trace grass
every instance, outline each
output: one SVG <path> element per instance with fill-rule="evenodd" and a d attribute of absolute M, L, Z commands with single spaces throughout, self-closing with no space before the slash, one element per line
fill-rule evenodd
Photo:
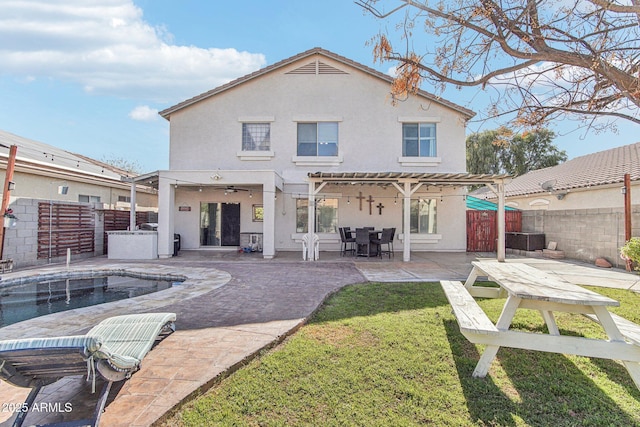
<path fill-rule="evenodd" d="M 622 426 L 640 425 L 640 394 L 623 366 L 615 361 L 504 348 L 500 349 L 486 378 L 471 378 L 482 348 L 468 342 L 460 333 L 442 290 L 438 283 L 370 283 L 347 287 L 329 299 L 311 321 L 276 349 L 264 353 L 202 396 L 189 403 L 167 421 L 165 425 L 194 426 L 408 426 L 423 425 L 446 426 Z M 559 314 L 556 319 L 562 333 L 603 338 L 599 325 L 580 316 Z M 598 292 L 622 302 L 615 312 L 640 324 L 640 295 L 626 291 L 597 288 Z M 546 328 L 539 313 L 521 309 L 514 319 L 514 329 L 544 332 Z M 499 316 L 504 300 L 480 300 L 480 304 L 494 321 Z"/>

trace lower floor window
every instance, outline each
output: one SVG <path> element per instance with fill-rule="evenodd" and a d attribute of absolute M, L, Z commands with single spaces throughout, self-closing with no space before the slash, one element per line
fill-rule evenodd
<path fill-rule="evenodd" d="M 315 228 L 315 233 L 337 233 L 338 215 L 338 199 L 324 198 L 317 200 L 316 204 L 315 213 L 316 213 Z M 296 199 L 296 233 L 304 233 L 308 232 L 308 199 Z"/>
<path fill-rule="evenodd" d="M 78 201 L 84 203 L 99 203 L 100 201 L 100 196 L 83 195 L 79 195 L 78 197 Z"/>
<path fill-rule="evenodd" d="M 410 209 L 410 232 L 418 234 L 435 234 L 437 231 L 436 199 L 431 199 L 421 198 L 419 199 L 411 200 Z"/>

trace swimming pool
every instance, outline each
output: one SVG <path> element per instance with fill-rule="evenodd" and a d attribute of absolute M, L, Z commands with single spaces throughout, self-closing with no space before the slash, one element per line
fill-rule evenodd
<path fill-rule="evenodd" d="M 47 278 L 37 277 L 31 280 L 21 280 L 14 283 L 0 283 L 0 328 L 25 320 L 49 314 L 131 298 L 171 288 L 175 284 L 179 284 L 181 279 L 172 278 L 160 279 L 156 278 L 150 279 L 124 274 L 88 277 Z"/>

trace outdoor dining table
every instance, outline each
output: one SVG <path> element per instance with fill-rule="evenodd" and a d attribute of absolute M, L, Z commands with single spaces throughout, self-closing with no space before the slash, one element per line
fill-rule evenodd
<path fill-rule="evenodd" d="M 472 261 L 473 268 L 464 286 L 473 297 L 497 297 L 506 293 L 507 298 L 501 314 L 495 325 L 497 329 L 496 333 L 479 334 L 476 342 L 487 345 L 473 373 L 473 377 L 484 377 L 497 353 L 500 346 L 601 358 L 621 360 L 638 388 L 640 388 L 640 355 L 639 326 L 609 312 L 608 307 L 619 306 L 619 302 L 523 263 L 490 261 Z M 561 312 L 582 314 L 600 323 L 610 340 L 561 335 L 555 320 L 554 312 Z M 518 309 L 532 309 L 540 312 L 548 328 L 548 334 L 513 331 L 509 329 L 515 314 Z M 501 288 L 490 288 L 473 285 L 479 276 L 487 276 Z M 625 341 L 625 337 L 631 337 L 631 342 Z"/>

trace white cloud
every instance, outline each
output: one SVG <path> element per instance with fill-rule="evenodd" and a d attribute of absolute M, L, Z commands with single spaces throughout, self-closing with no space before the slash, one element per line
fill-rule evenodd
<path fill-rule="evenodd" d="M 142 106 L 137 106 L 129 113 L 129 117 L 134 120 L 139 121 L 144 121 L 148 122 L 150 121 L 154 121 L 158 119 L 158 110 L 150 107 L 146 105 Z"/>
<path fill-rule="evenodd" d="M 231 49 L 205 48 L 175 45 L 171 34 L 163 27 L 153 27 L 144 21 L 142 10 L 134 5 L 132 0 L 3 0 L 0 18 L 0 53 L 1 73 L 20 77 L 51 78 L 78 83 L 88 92 L 161 102 L 177 102 L 218 86 L 242 75 L 252 72 L 266 64 L 264 55 Z"/>

